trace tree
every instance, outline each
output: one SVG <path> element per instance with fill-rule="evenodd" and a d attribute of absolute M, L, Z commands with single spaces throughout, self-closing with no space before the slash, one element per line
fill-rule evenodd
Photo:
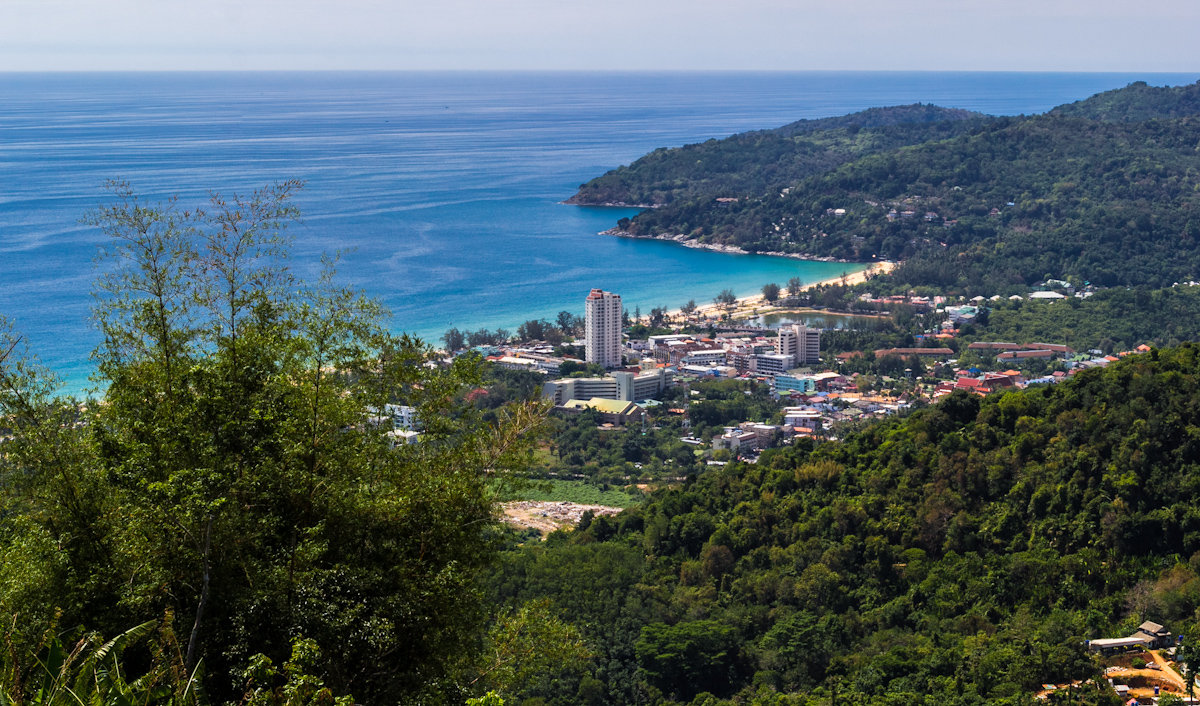
<path fill-rule="evenodd" d="M 112 238 L 97 291 L 96 315 L 105 339 L 95 355 L 106 400 L 87 411 L 46 398 L 47 386 L 19 359 L 0 351 L 0 415 L 23 420 L 0 462 L 4 481 L 18 496 L 5 500 L 4 510 L 20 511 L 0 528 L 0 554 L 8 558 L 13 521 L 25 525 L 24 546 L 42 536 L 51 542 L 38 555 L 22 549 L 35 572 L 53 572 L 65 624 L 112 633 L 132 616 L 177 615 L 184 624 L 183 666 L 189 670 L 204 661 L 208 693 L 221 702 L 241 695 L 233 676 L 256 652 L 282 664 L 297 635 L 330 647 L 318 666 L 335 693 L 351 692 L 368 702 L 394 702 L 445 681 L 485 624 L 477 596 L 477 573 L 491 553 L 494 485 L 525 464 L 527 439 L 542 423 L 541 405 L 508 408 L 486 425 L 475 409 L 456 402 L 463 388 L 480 384 L 479 357 L 466 356 L 441 369 L 429 345 L 385 332 L 377 303 L 335 285 L 332 261 L 317 282 L 301 282 L 287 269 L 285 227 L 295 211 L 289 200 L 297 185 L 290 182 L 181 213 L 174 203 L 143 205 L 127 185 L 115 185 L 116 201 L 91 218 Z M 424 443 L 394 451 L 371 412 L 391 403 L 413 405 L 425 427 Z M 4 583 L 0 598 L 7 614 L 31 611 Z"/>
<path fill-rule="evenodd" d="M 737 297 L 731 289 L 723 289 L 714 299 L 714 303 L 723 306 L 730 307 L 737 303 Z"/>
<path fill-rule="evenodd" d="M 535 320 L 526 321 L 518 326 L 517 337 L 519 341 L 526 341 L 545 340 L 547 337 L 547 330 L 552 328 L 551 324 L 544 320 Z"/>
<path fill-rule="evenodd" d="M 447 351 L 452 352 L 462 350 L 466 348 L 466 337 L 463 332 L 456 328 L 451 328 L 444 333 L 442 337 L 443 342 Z"/>
<path fill-rule="evenodd" d="M 577 321 L 577 317 L 570 312 L 566 311 L 560 311 L 557 315 L 556 320 L 556 324 L 562 333 L 565 335 L 573 334 L 578 326 Z"/>
<path fill-rule="evenodd" d="M 731 673 L 736 672 L 737 638 L 732 628 L 710 620 L 700 620 L 673 625 L 653 624 L 643 626 L 635 647 L 640 668 L 652 685 L 688 700 L 701 691 L 720 693 L 727 691 Z"/>
<path fill-rule="evenodd" d="M 800 277 L 791 277 L 787 283 L 787 292 L 790 297 L 798 297 L 804 291 L 804 284 Z"/>
<path fill-rule="evenodd" d="M 553 611 L 549 599 L 540 599 L 523 605 L 518 609 L 502 616 L 488 633 L 486 646 L 477 668 L 478 673 L 470 682 L 479 690 L 504 695 L 516 693 L 528 688 L 530 682 L 567 672 L 580 672 L 592 656 L 585 644 L 578 628 L 562 621 Z"/>
<path fill-rule="evenodd" d="M 649 317 L 649 324 L 651 328 L 659 328 L 665 325 L 668 311 L 665 306 L 660 306 L 658 307 L 652 308 Z"/>
<path fill-rule="evenodd" d="M 697 309 L 696 303 L 694 299 L 690 299 L 688 302 L 681 307 L 681 311 L 685 316 L 689 317 L 694 314 Z"/>
<path fill-rule="evenodd" d="M 768 283 L 762 287 L 762 294 L 767 303 L 773 303 L 778 300 L 780 292 L 780 288 L 778 284 L 772 283 Z"/>

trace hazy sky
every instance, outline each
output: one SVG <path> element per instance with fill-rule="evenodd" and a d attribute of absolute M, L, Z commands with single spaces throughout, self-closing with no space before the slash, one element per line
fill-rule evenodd
<path fill-rule="evenodd" d="M 861 69 L 962 70 L 1188 71 L 1200 70 L 1200 0 L 553 0 L 83 0 L 0 0 L 0 70 L 317 69 L 754 69 L 777 70 Z"/>

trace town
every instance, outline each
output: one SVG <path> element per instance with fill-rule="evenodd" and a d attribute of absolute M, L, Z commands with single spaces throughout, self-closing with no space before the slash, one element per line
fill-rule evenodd
<path fill-rule="evenodd" d="M 1085 369 L 1105 366 L 1125 356 L 1150 350 L 1147 344 L 1108 355 L 1096 348 L 1079 352 L 1062 343 L 977 340 L 964 344 L 958 336 L 978 321 L 1002 297 L 977 297 L 960 303 L 943 296 L 857 296 L 856 303 L 885 313 L 899 306 L 925 316 L 932 326 L 913 337 L 913 345 L 865 350 L 829 350 L 822 338 L 838 331 L 785 321 L 772 329 L 760 323 L 770 304 L 756 299 L 741 301 L 726 294 L 708 308 L 690 305 L 675 313 L 656 308 L 649 316 L 630 316 L 619 294 L 594 288 L 586 297 L 583 321 L 560 315 L 563 327 L 523 325 L 519 331 L 554 332 L 544 340 L 525 337 L 461 347 L 454 354 L 476 353 L 500 369 L 530 372 L 542 377 L 542 394 L 562 417 L 574 417 L 591 410 L 602 429 L 643 428 L 677 417 L 681 441 L 711 464 L 735 459 L 754 462 L 763 449 L 791 444 L 797 439 L 836 440 L 842 432 L 872 419 L 905 413 L 959 391 L 980 396 L 1000 390 L 1054 384 Z M 695 418 L 697 406 L 726 394 L 732 384 L 746 396 L 765 396 L 773 404 L 756 418 L 712 420 Z M 1065 281 L 1049 280 L 1043 289 L 1005 299 L 1047 302 L 1069 297 L 1088 298 L 1095 288 L 1076 290 Z M 406 440 L 414 440 L 411 426 L 403 425 Z M 868 322 L 879 313 L 860 315 Z"/>

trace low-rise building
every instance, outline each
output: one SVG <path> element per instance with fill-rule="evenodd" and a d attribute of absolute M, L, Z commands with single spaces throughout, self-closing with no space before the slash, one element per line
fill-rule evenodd
<path fill-rule="evenodd" d="M 601 398 L 592 398 L 588 400 L 571 399 L 560 408 L 569 413 L 577 413 L 588 408 L 599 412 L 602 422 L 620 425 L 631 423 L 639 423 L 645 418 L 645 410 L 631 401 L 618 400 Z"/>
<path fill-rule="evenodd" d="M 752 372 L 768 375 L 776 375 L 781 374 L 792 368 L 794 364 L 794 358 L 788 355 L 773 353 L 755 354 L 752 359 Z"/>
<path fill-rule="evenodd" d="M 680 364 L 685 365 L 699 365 L 703 366 L 718 365 L 724 365 L 726 362 L 726 351 L 722 349 L 702 349 L 687 352 L 680 360 Z"/>
<path fill-rule="evenodd" d="M 820 425 L 822 417 L 822 413 L 817 409 L 805 407 L 789 407 L 784 409 L 784 424 L 788 426 L 810 428 L 814 428 Z"/>
<path fill-rule="evenodd" d="M 775 393 L 779 395 L 786 395 L 794 392 L 799 393 L 807 393 L 816 391 L 816 380 L 811 376 L 803 375 L 795 375 L 790 373 L 779 374 L 774 377 L 773 382 Z"/>
<path fill-rule="evenodd" d="M 563 405 L 570 400 L 588 400 L 596 398 L 630 401 L 653 398 L 659 395 L 671 382 L 674 372 L 666 368 L 657 368 L 636 374 L 628 371 L 617 371 L 608 376 L 600 378 L 562 378 L 548 382 L 543 387 L 543 396 L 553 401 L 555 405 Z"/>
<path fill-rule="evenodd" d="M 713 438 L 713 450 L 728 450 L 735 454 L 742 451 L 751 451 L 757 449 L 758 437 L 753 431 L 745 431 L 735 428 L 727 428 L 723 434 Z"/>
<path fill-rule="evenodd" d="M 1169 647 L 1175 643 L 1172 633 L 1160 624 L 1149 621 L 1144 621 L 1133 634 L 1127 637 L 1090 640 L 1087 647 L 1091 651 L 1106 654 L 1113 654 L 1138 649 L 1155 649 Z"/>

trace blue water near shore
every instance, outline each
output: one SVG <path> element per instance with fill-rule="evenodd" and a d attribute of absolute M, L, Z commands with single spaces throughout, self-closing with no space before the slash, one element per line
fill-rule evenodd
<path fill-rule="evenodd" d="M 178 195 L 187 206 L 201 201 L 212 191 L 244 193 L 269 182 L 299 177 L 307 184 L 296 200 L 305 217 L 293 228 L 296 268 L 312 273 L 322 251 L 343 250 L 342 279 L 382 300 L 393 312 L 392 328 L 435 339 L 448 327 L 514 329 L 522 320 L 582 309 L 583 298 L 592 286 L 620 292 L 630 309 L 710 300 L 723 287 L 744 295 L 796 275 L 810 282 L 853 269 L 841 264 L 718 254 L 664 243 L 597 236 L 633 210 L 561 206 L 578 184 L 654 149 L 877 106 L 924 102 L 1001 114 L 1034 113 L 1139 79 L 1160 85 L 1192 82 L 1193 75 L 935 73 L 835 73 L 515 74 L 474 73 L 0 74 L 0 314 L 11 317 L 43 361 L 63 376 L 68 391 L 84 388 L 98 336 L 88 324 L 93 260 L 103 237 L 79 219 L 104 201 L 103 181 L 121 177 L 151 199 Z"/>

